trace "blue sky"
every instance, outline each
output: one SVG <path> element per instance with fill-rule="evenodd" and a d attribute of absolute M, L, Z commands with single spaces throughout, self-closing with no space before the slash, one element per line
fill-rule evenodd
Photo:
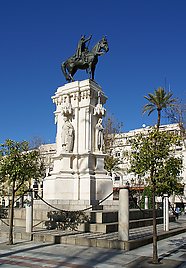
<path fill-rule="evenodd" d="M 54 114 L 55 106 L 52 102 L 51 98 L 54 94 L 58 86 L 63 86 L 66 82 L 60 68 L 61 62 L 65 60 L 75 52 L 78 40 L 82 34 L 93 35 L 90 45 L 91 47 L 106 34 L 109 44 L 110 52 L 99 58 L 96 70 L 95 79 L 101 86 L 108 98 L 106 107 L 118 120 L 123 122 L 125 131 L 140 127 L 144 124 L 149 125 L 154 124 L 156 119 L 155 115 L 150 117 L 142 115 L 142 108 L 146 102 L 144 96 L 160 86 L 171 88 L 175 96 L 186 101 L 186 0 L 96 0 L 92 1 L 86 0 L 73 1 L 51 0 L 0 0 L 0 86 L 1 94 L 0 117 L 1 124 L 0 143 L 9 138 L 15 140 L 30 140 L 34 137 L 40 137 L 47 143 L 55 141 L 56 128 L 54 124 Z M 80 71 L 74 76 L 76 80 L 88 78 L 84 71 Z"/>

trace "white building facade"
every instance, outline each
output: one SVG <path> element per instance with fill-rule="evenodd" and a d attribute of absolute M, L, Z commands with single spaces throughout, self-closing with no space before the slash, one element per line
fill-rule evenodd
<path fill-rule="evenodd" d="M 128 158 L 124 156 L 131 153 L 131 147 L 129 141 L 129 140 L 134 137 L 138 134 L 141 134 L 148 135 L 148 133 L 151 129 L 151 127 L 145 127 L 143 128 L 137 129 L 124 133 L 116 134 L 114 140 L 112 151 L 112 155 L 115 157 L 119 158 L 121 164 L 119 165 L 120 169 L 119 171 L 114 173 L 113 176 L 113 186 L 117 188 L 127 183 L 131 186 L 133 186 L 139 188 L 143 188 L 144 187 L 146 182 L 145 178 L 137 177 L 133 174 L 128 174 L 128 170 L 129 166 Z M 177 146 L 176 149 L 175 154 L 178 156 L 182 156 L 183 158 L 183 170 L 181 176 L 181 181 L 184 185 L 184 196 L 180 197 L 173 197 L 173 198 L 172 202 L 176 204 L 176 203 L 183 204 L 180 206 L 184 207 L 184 203 L 186 206 L 186 138 L 183 137 L 183 141 L 181 142 L 181 146 Z M 160 127 L 160 131 L 166 131 L 174 133 L 182 136 L 183 130 L 180 126 L 179 124 L 170 124 L 166 125 L 161 125 Z"/>
<path fill-rule="evenodd" d="M 129 140 L 135 136 L 140 133 L 147 135 L 151 128 L 147 126 L 143 128 L 132 130 L 128 132 L 116 134 L 114 137 L 113 148 L 112 146 L 111 153 L 112 155 L 120 160 L 119 170 L 117 172 L 113 172 L 112 176 L 113 182 L 113 187 L 116 188 L 126 184 L 127 182 L 131 186 L 139 187 L 143 188 L 145 185 L 145 179 L 143 178 L 136 177 L 132 174 L 128 174 L 129 163 L 127 157 L 125 157 L 126 153 L 130 154 L 131 148 Z M 186 204 L 186 140 L 183 139 L 182 145 L 176 148 L 176 155 L 182 155 L 183 159 L 183 163 L 182 182 L 185 185 L 184 190 L 184 196 L 180 197 L 174 197 L 174 203 L 181 203 Z M 46 169 L 47 176 L 53 168 L 53 157 L 55 153 L 56 149 L 56 144 L 47 144 L 40 146 L 41 153 L 44 157 L 46 162 L 47 170 Z M 167 131 L 181 135 L 182 130 L 178 124 L 171 124 L 167 125 L 160 125 L 160 131 Z"/>

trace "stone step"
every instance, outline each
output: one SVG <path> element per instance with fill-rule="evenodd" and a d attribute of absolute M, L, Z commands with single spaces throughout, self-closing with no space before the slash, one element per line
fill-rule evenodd
<path fill-rule="evenodd" d="M 50 231 L 46 230 L 38 230 L 34 231 L 32 235 L 28 233 L 26 233 L 24 228 L 19 228 L 14 230 L 14 239 L 23 240 L 32 240 L 36 242 L 43 242 L 58 244 L 62 243 L 67 244 L 79 245 L 93 247 L 97 247 L 115 249 L 121 249 L 130 250 L 147 244 L 152 243 L 152 227 L 145 227 L 143 228 L 137 228 L 129 231 L 129 241 L 124 241 L 118 240 L 118 233 L 116 232 L 108 234 L 96 233 L 82 233 L 75 231 L 68 231 L 54 230 Z M 177 234 L 185 233 L 186 227 L 185 222 L 175 222 L 170 224 L 170 231 L 167 232 L 163 231 L 163 224 L 157 225 L 158 236 L 158 240 L 164 239 L 168 237 L 171 237 Z M 8 238 L 7 239 L 8 242 L 9 233 L 7 228 L 0 229 L 0 237 Z"/>
<path fill-rule="evenodd" d="M 91 211 L 85 211 L 85 212 L 90 218 L 91 223 L 109 223 L 118 221 L 118 211 L 108 211 L 98 210 L 95 210 Z M 14 218 L 15 224 L 18 226 L 23 226 L 23 222 L 27 221 L 26 220 L 26 213 L 25 209 L 15 209 Z M 34 211 L 33 216 L 34 221 L 34 225 L 40 223 L 38 222 L 43 222 L 49 220 L 47 216 L 47 212 L 49 211 Z M 6 219 L 5 219 L 6 221 L 8 220 Z M 101 207 L 100 205 L 99 208 Z"/>
<path fill-rule="evenodd" d="M 109 233 L 118 231 L 118 224 L 117 213 L 112 211 L 111 211 L 107 213 L 101 211 L 97 213 L 91 213 L 93 217 L 92 216 L 92 221 L 89 223 L 84 223 L 79 225 L 77 229 L 77 230 L 82 232 L 99 233 Z M 147 219 L 130 220 L 129 225 L 130 229 L 143 227 L 152 225 L 153 224 L 153 220 L 154 219 L 151 218 Z M 24 219 L 20 219 L 14 218 L 14 226 L 19 227 L 25 227 L 26 225 L 26 220 Z M 40 228 L 46 228 L 45 224 L 45 220 L 40 221 L 38 220 L 34 220 L 33 225 L 35 229 L 35 227 Z M 7 225 L 9 225 L 9 219 L 4 219 L 4 224 L 1 220 L 0 222 L 0 226 Z M 163 217 L 158 217 L 157 220 L 157 224 L 163 223 Z M 169 219 L 170 223 L 171 222 L 175 221 L 175 217 L 171 215 Z M 109 219 L 111 219 L 110 223 Z"/>
<path fill-rule="evenodd" d="M 106 233 L 104 234 L 108 233 L 115 232 L 118 230 L 118 222 L 114 222 L 112 223 L 90 223 L 82 224 L 78 226 L 78 231 L 84 232 L 97 233 Z"/>
<path fill-rule="evenodd" d="M 85 211 L 86 214 L 89 215 L 91 223 L 106 223 L 117 222 L 118 220 L 118 211 L 116 210 L 102 210 L 98 209 L 100 210 L 94 210 L 90 211 L 90 210 Z M 132 210 L 134 209 L 130 210 L 129 215 L 130 220 L 135 220 L 152 218 L 152 210 Z M 44 221 L 48 220 L 47 215 L 48 210 L 34 210 L 33 217 L 34 220 L 37 224 L 39 221 Z M 25 208 L 21 209 L 15 209 L 14 214 L 15 219 L 24 219 L 24 221 L 26 217 Z M 157 217 L 162 217 L 162 212 L 161 210 L 157 210 Z M 101 206 L 97 207 L 100 208 Z"/>
<path fill-rule="evenodd" d="M 130 221 L 129 226 L 130 229 L 143 227 L 152 225 L 153 223 L 153 219 L 151 218 L 149 219 L 144 219 L 134 220 Z M 163 218 L 161 217 L 157 218 L 156 219 L 156 223 L 159 224 L 163 223 Z"/>
<path fill-rule="evenodd" d="M 117 232 L 118 230 L 118 222 L 112 222 L 108 223 L 85 223 L 78 226 L 78 231 L 84 232 L 97 233 L 105 233 Z M 151 226 L 153 224 L 153 220 L 151 217 L 150 219 L 146 219 L 132 220 L 129 222 L 129 228 L 131 229 L 143 227 L 147 226 Z M 156 220 L 157 224 L 159 224 L 163 223 L 163 217 L 158 217 Z M 175 217 L 174 216 L 170 216 L 169 220 L 170 222 L 174 222 L 175 221 Z"/>
<path fill-rule="evenodd" d="M 90 219 L 91 223 L 108 223 L 117 222 L 118 220 L 118 211 L 106 211 L 100 210 L 102 211 L 91 211 L 90 214 Z"/>
<path fill-rule="evenodd" d="M 147 219 L 132 220 L 130 221 L 129 226 L 130 229 L 143 227 L 153 225 L 153 219 L 151 218 Z M 163 223 L 163 217 L 157 217 L 156 219 L 156 223 L 159 224 Z M 171 215 L 169 217 L 169 222 L 175 222 L 175 216 Z"/>

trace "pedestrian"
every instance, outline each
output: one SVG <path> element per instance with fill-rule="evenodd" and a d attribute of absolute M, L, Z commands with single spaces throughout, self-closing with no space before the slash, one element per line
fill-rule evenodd
<path fill-rule="evenodd" d="M 178 207 L 176 207 L 175 213 L 177 220 L 178 220 L 180 212 L 180 208 Z"/>

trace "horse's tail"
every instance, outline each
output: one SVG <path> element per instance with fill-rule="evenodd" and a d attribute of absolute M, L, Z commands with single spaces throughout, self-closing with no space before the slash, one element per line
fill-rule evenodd
<path fill-rule="evenodd" d="M 71 77 L 70 76 L 67 72 L 66 69 L 67 71 L 66 65 L 66 61 L 61 64 L 61 69 L 67 81 L 71 81 Z"/>

